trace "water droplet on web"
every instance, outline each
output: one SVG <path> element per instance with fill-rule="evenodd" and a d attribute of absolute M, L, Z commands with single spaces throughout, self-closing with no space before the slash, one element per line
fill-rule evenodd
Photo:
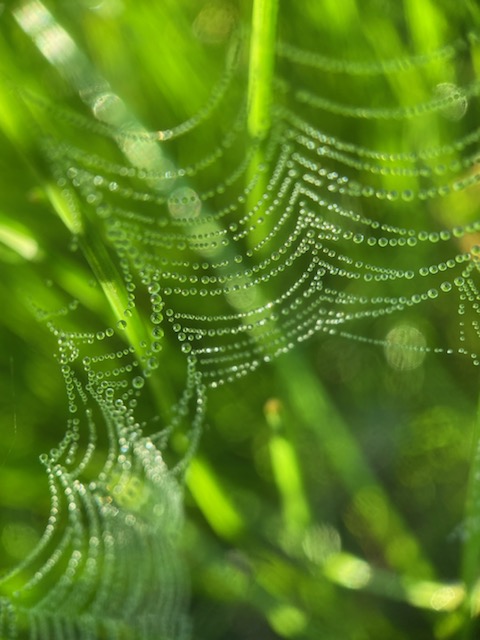
<path fill-rule="evenodd" d="M 406 324 L 398 324 L 387 334 L 384 349 L 385 356 L 388 363 L 392 368 L 398 371 L 410 371 L 419 367 L 422 363 L 425 357 L 426 349 L 426 340 L 422 332 L 412 325 Z"/>
<path fill-rule="evenodd" d="M 181 187 L 174 190 L 168 200 L 168 208 L 171 216 L 175 219 L 183 219 L 181 218 L 192 219 L 196 218 L 200 215 L 202 204 L 198 196 L 197 192 L 188 187 Z"/>
<path fill-rule="evenodd" d="M 159 324 L 161 323 L 163 319 L 163 315 L 160 313 L 152 313 L 150 317 L 152 323 L 155 324 Z"/>
<path fill-rule="evenodd" d="M 128 118 L 128 111 L 125 104 L 120 97 L 111 92 L 105 92 L 95 97 L 92 107 L 92 111 L 96 119 L 107 124 L 115 126 L 121 126 Z"/>
<path fill-rule="evenodd" d="M 445 104 L 440 110 L 441 115 L 446 119 L 452 121 L 459 121 L 465 114 L 468 107 L 468 100 L 466 95 L 462 89 L 453 83 L 446 82 L 437 84 L 434 92 L 435 98 L 446 102 Z"/>
<path fill-rule="evenodd" d="M 132 383 L 133 387 L 138 390 L 144 387 L 145 381 L 143 377 L 141 376 L 137 376 L 133 378 Z"/>
<path fill-rule="evenodd" d="M 157 326 L 154 326 L 152 330 L 152 336 L 155 338 L 159 339 L 163 337 L 164 336 L 164 332 L 162 328 Z"/>
<path fill-rule="evenodd" d="M 200 41 L 209 44 L 220 44 L 227 40 L 237 20 L 236 10 L 233 4 L 223 2 L 223 1 L 214 0 L 205 4 L 197 16 L 193 24 L 193 33 Z"/>
<path fill-rule="evenodd" d="M 473 260 L 476 262 L 480 259 L 480 245 L 473 245 L 470 250 L 470 254 Z"/>

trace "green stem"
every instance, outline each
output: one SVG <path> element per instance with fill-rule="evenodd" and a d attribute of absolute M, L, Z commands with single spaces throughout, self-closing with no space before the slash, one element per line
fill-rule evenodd
<path fill-rule="evenodd" d="M 466 539 L 463 550 L 462 567 L 462 575 L 467 595 L 466 604 L 468 608 L 466 612 L 467 618 L 464 635 L 465 640 L 472 638 L 474 630 L 473 626 L 474 618 L 479 614 L 479 595 L 478 588 L 480 577 L 480 533 L 478 520 L 480 509 L 480 402 L 479 400 L 473 436 L 472 449 L 472 460 L 468 484 L 465 514 L 465 533 Z"/>
<path fill-rule="evenodd" d="M 264 139 L 270 130 L 271 122 L 271 109 L 273 90 L 273 82 L 276 30 L 278 7 L 278 0 L 254 0 L 250 49 L 248 96 L 248 129 L 250 136 L 254 139 Z"/>
<path fill-rule="evenodd" d="M 266 174 L 259 174 L 258 169 L 265 161 L 265 146 L 264 142 L 271 130 L 272 120 L 273 85 L 276 45 L 276 30 L 278 7 L 278 0 L 254 0 L 253 6 L 252 27 L 250 46 L 248 96 L 248 118 L 247 123 L 248 133 L 252 143 L 258 146 L 250 162 L 247 172 L 247 184 L 257 175 L 257 183 L 249 195 L 246 209 L 250 210 L 254 207 L 265 192 L 267 181 Z M 249 238 L 249 242 L 254 245 L 258 242 L 257 232 L 254 231 Z M 263 206 L 258 211 L 258 215 L 263 215 Z"/>

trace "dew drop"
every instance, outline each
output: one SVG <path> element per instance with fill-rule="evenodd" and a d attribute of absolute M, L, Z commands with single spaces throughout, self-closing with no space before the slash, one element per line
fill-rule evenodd
<path fill-rule="evenodd" d="M 446 119 L 450 121 L 459 121 L 465 114 L 468 107 L 468 100 L 463 90 L 456 85 L 455 84 L 446 82 L 447 83 L 439 83 L 435 88 L 434 94 L 435 98 L 446 102 L 445 104 L 440 110 L 441 115 Z"/>
<path fill-rule="evenodd" d="M 157 326 L 155 326 L 152 330 L 152 336 L 155 338 L 159 339 L 163 337 L 164 336 L 164 332 L 162 328 Z"/>
<path fill-rule="evenodd" d="M 414 192 L 411 190 L 404 190 L 401 195 L 402 200 L 409 202 L 413 200 L 414 196 Z"/>
<path fill-rule="evenodd" d="M 170 214 L 173 219 L 195 219 L 200 215 L 202 204 L 197 192 L 188 187 L 181 187 L 174 190 L 168 200 L 168 207 Z"/>
<path fill-rule="evenodd" d="M 424 335 L 415 327 L 409 324 L 402 323 L 394 327 L 387 335 L 384 351 L 388 364 L 394 369 L 398 371 L 410 371 L 419 367 L 422 363 L 425 357 L 425 353 L 426 341 Z"/>
<path fill-rule="evenodd" d="M 477 261 L 480 257 L 480 245 L 475 245 L 471 247 L 470 252 L 471 255 L 474 260 Z"/>
<path fill-rule="evenodd" d="M 159 324 L 161 323 L 163 319 L 163 315 L 160 313 L 152 313 L 150 317 L 151 320 L 153 324 Z"/>
<path fill-rule="evenodd" d="M 145 381 L 143 377 L 141 376 L 137 376 L 133 378 L 132 383 L 132 384 L 135 389 L 140 389 L 144 387 Z"/>
<path fill-rule="evenodd" d="M 107 92 L 96 96 L 92 106 L 93 115 L 100 121 L 115 126 L 120 126 L 128 117 L 128 112 L 125 104 L 119 97 L 111 92 Z"/>

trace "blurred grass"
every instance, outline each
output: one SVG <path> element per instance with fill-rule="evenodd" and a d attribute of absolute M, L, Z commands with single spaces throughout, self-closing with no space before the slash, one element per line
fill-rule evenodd
<path fill-rule="evenodd" d="M 462 522 L 478 381 L 466 363 L 431 356 L 417 375 L 391 371 L 378 348 L 324 338 L 231 387 L 213 392 L 206 433 L 188 475 L 186 554 L 190 563 L 194 590 L 192 608 L 197 637 L 209 640 L 256 638 L 416 639 L 475 637 L 477 622 L 467 623 L 478 576 L 478 501 L 470 501 L 466 539 L 448 536 Z M 76 104 L 70 88 L 50 69 L 7 12 L 3 15 L 0 71 L 9 81 L 0 85 L 2 191 L 0 229 L 3 312 L 1 316 L 2 385 L 6 398 L 0 435 L 0 503 L 3 524 L 0 543 L 0 568 L 12 566 L 40 535 L 49 504 L 38 455 L 59 440 L 66 412 L 62 383 L 53 357 L 54 341 L 29 310 L 29 301 L 48 309 L 63 308 L 73 296 L 82 302 L 74 320 L 78 328 L 97 330 L 111 323 L 111 306 L 117 321 L 126 306 L 122 280 L 92 227 L 77 252 L 69 249 L 72 225 L 65 213 L 66 229 L 56 222 L 52 208 L 66 212 L 49 186 L 47 174 L 35 144 L 35 134 L 10 87 L 24 84 L 57 103 Z M 96 5 L 80 2 L 48 4 L 59 20 L 83 46 L 96 67 L 150 127 L 165 129 L 194 114 L 207 101 L 209 89 L 223 69 L 222 60 L 231 28 L 199 19 L 203 10 L 249 25 L 251 21 L 251 3 L 209 2 L 123 2 L 111 0 Z M 279 8 L 279 34 L 313 51 L 320 42 L 333 57 L 397 57 L 426 52 L 443 45 L 470 28 L 468 13 L 443 2 L 326 2 Z M 397 105 L 423 100 L 435 82 L 454 79 L 455 69 L 438 65 L 428 70 L 414 69 L 403 82 L 392 75 L 385 79 L 385 92 Z M 327 114 L 322 123 L 344 137 L 375 148 L 390 148 L 396 138 L 378 126 L 334 122 Z M 363 104 L 369 96 L 365 81 L 326 79 L 325 90 Z M 242 51 L 241 75 L 252 78 L 252 57 L 260 66 L 273 64 L 271 44 L 266 53 Z M 423 320 L 446 342 L 452 340 L 454 317 L 442 309 L 448 323 L 438 328 L 434 308 Z M 249 134 L 264 136 L 266 96 L 261 99 Z M 171 396 L 180 390 L 184 370 L 169 358 Z M 177 153 L 194 158 L 202 155 L 204 138 L 200 136 Z M 420 145 L 447 134 L 434 128 L 421 132 Z M 405 149 L 418 138 L 415 124 L 405 126 Z M 418 206 L 417 226 L 439 213 Z M 471 466 L 471 493 L 476 494 L 477 465 Z M 143 328 L 129 338 L 139 351 Z M 308 78 L 308 71 L 288 79 L 294 84 Z M 440 244 L 431 261 L 444 259 Z M 470 107 L 469 122 L 475 123 L 476 110 Z M 385 333 L 381 321 L 371 330 Z M 272 90 L 259 80 L 261 92 Z"/>

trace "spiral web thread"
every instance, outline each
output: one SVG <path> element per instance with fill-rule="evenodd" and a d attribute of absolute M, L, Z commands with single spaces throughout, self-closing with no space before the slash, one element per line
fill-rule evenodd
<path fill-rule="evenodd" d="M 306 51 L 284 42 L 278 45 L 279 70 L 273 124 L 267 141 L 246 143 L 246 106 L 241 104 L 221 140 L 187 166 L 174 165 L 175 145 L 214 127 L 219 111 L 245 83 L 239 70 L 237 34 L 227 53 L 225 72 L 205 107 L 184 123 L 168 130 L 148 131 L 128 113 L 122 100 L 92 71 L 80 51 L 71 48 L 68 59 L 49 59 L 76 89 L 92 115 L 69 111 L 22 89 L 17 92 L 42 126 L 41 144 L 61 196 L 74 220 L 94 225 L 116 256 L 128 302 L 116 324 L 92 333 L 65 330 L 52 312 L 39 313 L 58 342 L 58 356 L 67 392 L 69 412 L 65 434 L 56 448 L 40 457 L 49 481 L 52 507 L 45 533 L 34 552 L 0 582 L 6 594 L 14 583 L 13 594 L 0 601 L 0 633 L 1 637 L 60 638 L 187 638 L 186 579 L 174 542 L 182 523 L 182 494 L 178 476 L 198 442 L 209 389 L 232 383 L 316 336 L 332 335 L 401 350 L 400 363 L 412 363 L 411 354 L 435 353 L 462 356 L 479 365 L 478 269 L 480 220 L 476 216 L 474 202 L 480 176 L 477 171 L 479 130 L 462 124 L 476 105 L 480 85 L 474 77 L 468 84 L 438 83 L 428 100 L 409 105 L 357 106 L 320 94 L 319 76 L 338 73 L 352 82 L 365 77 L 382 87 L 386 76 L 399 76 L 443 62 L 459 64 L 478 46 L 475 34 L 430 53 L 393 60 L 350 62 Z M 394 337 L 371 337 L 369 327 L 382 317 L 420 313 L 443 301 L 458 314 L 456 344 L 433 344 L 406 325 Z M 165 342 L 176 344 L 175 355 L 186 370 L 185 392 L 172 406 L 169 423 L 161 423 L 160 413 L 142 421 L 136 417 L 142 399 L 161 367 Z M 382 150 L 344 139 L 319 127 L 329 116 L 387 128 L 396 145 Z M 17 11 L 16 20 L 39 44 L 43 29 L 61 29 L 40 2 L 30 2 Z M 402 138 L 407 121 L 420 129 L 430 123 L 459 127 L 428 144 L 405 149 Z M 178 466 L 168 469 L 163 456 L 171 435 L 183 427 L 190 443 Z M 134 345 L 123 339 L 138 307 L 146 318 L 147 336 Z M 45 20 L 39 34 L 27 22 L 32 9 Z M 294 86 L 292 81 L 303 68 L 308 87 Z M 449 213 L 459 198 L 461 203 L 461 222 Z M 260 146 L 264 160 L 251 169 Z M 67 77 L 75 61 L 76 77 Z"/>

